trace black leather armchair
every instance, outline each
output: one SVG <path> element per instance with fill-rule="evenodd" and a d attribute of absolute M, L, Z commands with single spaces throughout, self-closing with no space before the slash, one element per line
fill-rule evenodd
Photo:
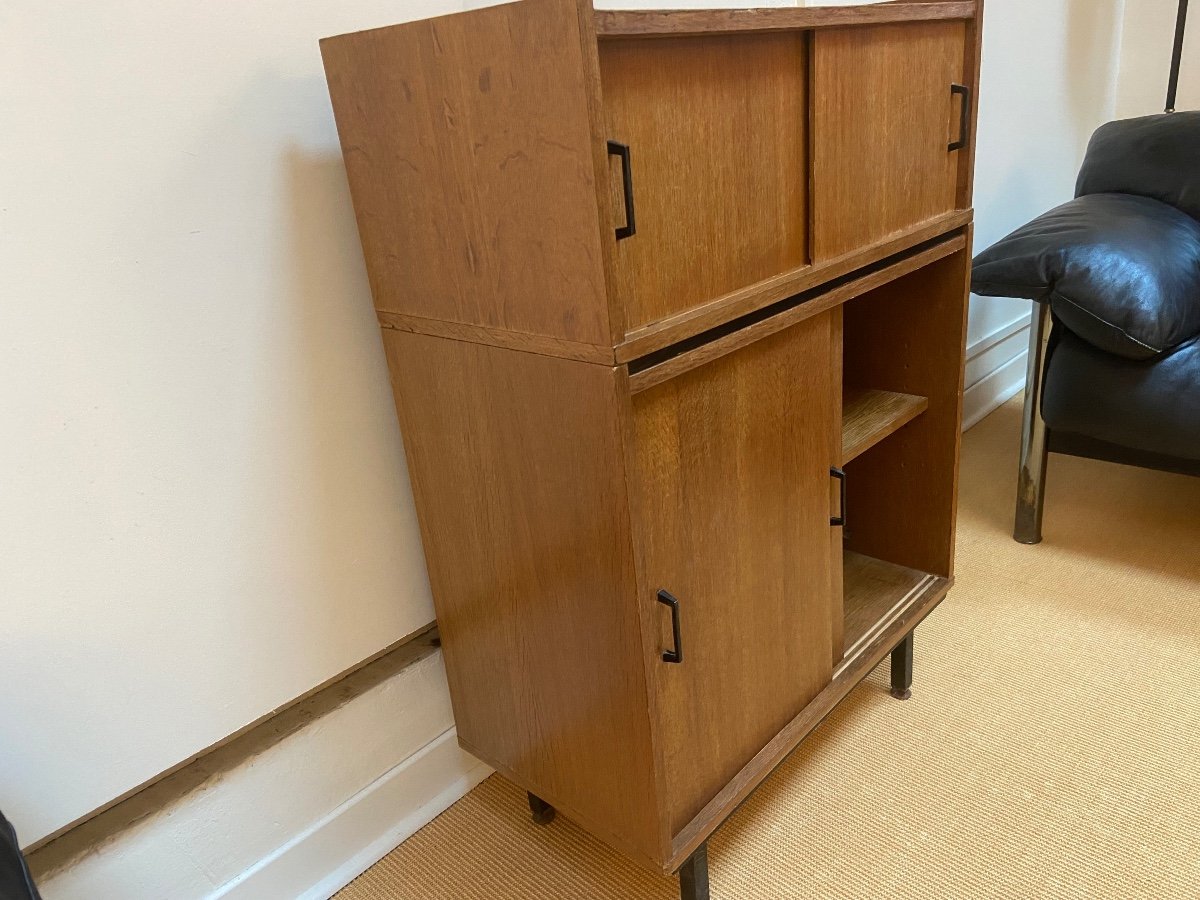
<path fill-rule="evenodd" d="M 1027 298 L 1036 301 L 1031 339 L 1014 538 L 1027 544 L 1041 541 L 1043 494 L 1049 452 L 1094 458 L 1200 476 L 1200 112 L 1180 112 L 1106 123 L 1093 135 L 1078 179 L 1075 199 L 1030 222 L 978 255 L 973 262 L 972 287 L 977 294 Z"/>

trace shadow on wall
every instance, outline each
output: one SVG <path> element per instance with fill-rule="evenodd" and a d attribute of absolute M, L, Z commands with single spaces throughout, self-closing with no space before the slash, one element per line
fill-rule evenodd
<path fill-rule="evenodd" d="M 1065 71 L 1072 74 L 1068 81 L 1069 107 L 1075 117 L 1072 130 L 1080 136 L 1082 142 L 1078 148 L 1077 157 L 1081 162 L 1092 131 L 1097 125 L 1111 117 L 1111 111 L 1115 108 L 1121 37 L 1125 0 L 1069 0 Z M 1098 97 L 1102 98 L 1102 109 L 1098 110 L 1093 107 Z M 1097 92 L 1097 85 L 1106 85 L 1102 93 Z"/>
<path fill-rule="evenodd" d="M 391 584 L 390 591 L 407 593 L 405 608 L 412 608 L 412 598 L 429 607 L 428 621 L 433 617 L 416 519 L 386 362 L 365 269 L 341 153 L 312 152 L 293 144 L 283 156 L 288 204 L 287 221 L 291 278 L 290 307 L 285 316 L 295 351 L 289 358 L 298 364 L 294 381 L 307 415 L 305 440 L 315 489 L 308 497 L 312 527 L 308 543 L 315 560 L 329 544 L 331 527 L 338 532 L 337 542 L 374 546 L 374 552 L 344 553 L 313 574 L 325 597 L 334 600 L 347 588 L 346 564 L 354 562 L 359 579 L 368 574 L 368 584 Z M 387 516 L 399 518 L 402 542 L 395 544 L 395 534 L 372 533 L 371 512 L 378 514 L 381 502 L 388 504 Z M 328 625 L 335 628 L 342 615 L 340 603 L 327 606 Z M 403 584 L 396 584 L 394 564 L 399 556 L 406 571 Z M 361 571 L 358 564 L 391 563 L 373 574 Z M 325 83 L 312 83 L 312 90 L 326 96 Z"/>
<path fill-rule="evenodd" d="M 1121 49 L 1121 66 L 1117 108 L 1120 119 L 1163 112 L 1165 103 L 1171 54 L 1178 11 L 1178 0 L 1126 0 L 1125 24 Z M 1192 2 L 1187 22 L 1186 36 L 1181 65 L 1176 106 L 1179 110 L 1200 109 L 1200 9 Z"/>
<path fill-rule="evenodd" d="M 235 293 L 219 302 L 236 304 L 238 294 L 248 294 L 236 338 L 242 346 L 219 348 L 241 363 L 245 375 L 227 377 L 221 403 L 237 419 L 253 453 L 223 447 L 235 474 L 217 475 L 244 498 L 219 527 L 229 536 L 227 577 L 237 580 L 236 594 L 284 596 L 266 612 L 249 603 L 228 626 L 233 652 L 261 655 L 266 641 L 307 662 L 301 668 L 315 685 L 428 625 L 434 614 L 388 375 L 324 79 L 318 74 L 300 78 L 264 72 L 252 79 L 221 121 L 209 124 L 220 148 L 210 168 L 212 198 L 233 222 L 224 246 L 230 258 L 260 253 L 258 286 L 224 285 Z M 277 703 L 296 695 L 294 671 L 288 685 L 279 678 Z M 253 199 L 241 221 L 231 213 L 243 192 Z M 223 171 L 248 172 L 245 181 L 232 185 L 218 180 Z M 264 146 L 262 133 L 281 135 L 281 140 Z M 270 154 L 261 159 L 229 159 L 257 153 Z"/>

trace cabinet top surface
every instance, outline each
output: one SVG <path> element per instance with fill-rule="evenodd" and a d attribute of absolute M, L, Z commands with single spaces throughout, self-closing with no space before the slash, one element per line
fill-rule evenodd
<path fill-rule="evenodd" d="M 919 2 L 897 2 L 829 7 L 783 7 L 704 9 L 622 10 L 595 10 L 595 30 L 599 37 L 644 37 L 707 33 L 711 34 L 792 30 L 834 27 L 975 18 L 977 11 L 976 0 L 919 0 Z"/>
<path fill-rule="evenodd" d="M 583 15 L 591 13 L 597 38 L 646 37 L 697 34 L 723 34 L 799 30 L 895 23 L 975 19 L 978 15 L 978 0 L 902 0 L 841 6 L 705 8 L 683 9 L 593 9 L 590 0 L 576 0 Z M 424 19 L 416 19 L 403 24 L 364 30 L 358 34 L 426 22 L 454 19 L 465 14 L 461 11 Z M 323 38 L 320 43 L 334 42 L 353 35 L 346 34 Z M 522 0 L 510 0 L 510 6 Z"/>

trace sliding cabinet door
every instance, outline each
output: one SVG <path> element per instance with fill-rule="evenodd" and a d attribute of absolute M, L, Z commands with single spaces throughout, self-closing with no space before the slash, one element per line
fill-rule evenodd
<path fill-rule="evenodd" d="M 966 148 L 958 140 L 969 133 L 970 97 L 962 88 L 966 33 L 965 23 L 949 21 L 818 31 L 813 36 L 813 261 L 831 259 L 910 228 L 955 208 L 959 164 Z"/>
<path fill-rule="evenodd" d="M 835 406 L 832 402 L 833 316 L 824 315 L 787 329 L 634 395 L 632 483 L 642 528 L 634 541 L 640 555 L 643 619 L 647 623 L 652 681 L 657 680 L 657 740 L 670 833 L 677 834 L 723 786 L 829 682 L 833 658 L 830 536 L 830 467 L 834 453 Z M 661 658 L 681 649 L 679 662 Z"/>
<path fill-rule="evenodd" d="M 616 241 L 614 291 L 625 310 L 629 331 L 806 263 L 807 129 L 805 35 L 795 32 L 775 34 L 708 35 L 666 38 L 602 40 L 599 49 L 607 138 L 618 143 L 610 159 L 610 183 L 617 226 L 625 226 L 632 209 L 635 232 Z"/>

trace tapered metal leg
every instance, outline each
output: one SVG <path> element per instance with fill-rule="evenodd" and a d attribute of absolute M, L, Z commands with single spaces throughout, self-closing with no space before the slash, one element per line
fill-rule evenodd
<path fill-rule="evenodd" d="M 1042 399 L 1046 353 L 1051 330 L 1051 311 L 1048 303 L 1036 303 L 1031 329 L 1021 445 L 1014 533 L 1014 540 L 1027 544 L 1036 544 L 1042 540 L 1043 505 L 1047 463 L 1047 431 L 1042 415 Z"/>
<path fill-rule="evenodd" d="M 904 640 L 891 652 L 891 695 L 897 699 L 908 700 L 911 696 L 911 687 L 913 676 L 913 657 L 914 637 L 911 631 Z"/>
<path fill-rule="evenodd" d="M 554 820 L 556 813 L 554 807 L 532 793 L 528 793 L 528 801 L 532 816 L 533 821 L 537 824 L 542 825 L 548 825 Z"/>
<path fill-rule="evenodd" d="M 680 890 L 681 900 L 708 900 L 710 896 L 707 857 L 707 847 L 706 843 L 699 846 L 679 870 Z"/>

